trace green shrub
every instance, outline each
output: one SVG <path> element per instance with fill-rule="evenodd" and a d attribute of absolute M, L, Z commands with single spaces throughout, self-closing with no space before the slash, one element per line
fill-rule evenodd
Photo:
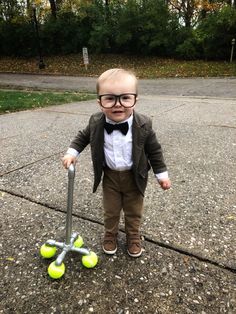
<path fill-rule="evenodd" d="M 230 56 L 231 44 L 232 38 L 236 38 L 236 9 L 232 8 L 228 6 L 217 12 L 211 14 L 202 21 L 197 29 L 197 33 L 202 46 L 203 54 L 204 59 L 223 59 L 228 60 Z"/>
<path fill-rule="evenodd" d="M 32 23 L 28 21 L 13 21 L 9 22 L 0 22 L 0 37 L 1 43 L 0 48 L 0 52 L 2 55 L 15 56 L 20 56 L 27 57 L 34 56 L 37 52 L 37 44 L 35 34 L 34 27 Z"/>
<path fill-rule="evenodd" d="M 201 56 L 199 52 L 198 44 L 195 39 L 196 38 L 187 38 L 183 43 L 178 45 L 176 49 L 176 55 L 180 58 L 184 59 L 189 60 L 199 59 Z"/>

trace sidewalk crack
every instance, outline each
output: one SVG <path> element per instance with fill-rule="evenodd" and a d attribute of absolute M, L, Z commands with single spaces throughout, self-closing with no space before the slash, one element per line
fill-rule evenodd
<path fill-rule="evenodd" d="M 144 234 L 145 241 L 156 245 L 163 248 L 182 255 L 188 256 L 188 257 L 197 259 L 199 262 L 203 262 L 221 269 L 235 274 L 236 272 L 236 268 L 231 267 L 220 263 L 211 259 L 192 252 L 190 252 L 180 247 L 174 245 L 170 245 L 166 243 L 160 241 L 154 240 Z M 66 215 L 66 211 L 64 211 L 60 209 L 55 206 L 50 206 L 46 203 L 38 201 L 35 200 L 27 196 L 22 195 L 18 193 L 10 191 L 6 189 L 0 189 L 0 192 L 4 192 L 9 194 L 9 195 L 23 199 L 30 202 L 47 208 L 47 209 L 62 213 L 62 214 Z M 103 226 L 103 223 L 98 221 L 95 219 L 89 218 L 81 215 L 75 214 L 72 213 L 72 216 L 76 218 L 80 219 L 84 221 L 89 222 Z M 120 232 L 125 233 L 125 231 L 121 229 L 119 229 Z"/>

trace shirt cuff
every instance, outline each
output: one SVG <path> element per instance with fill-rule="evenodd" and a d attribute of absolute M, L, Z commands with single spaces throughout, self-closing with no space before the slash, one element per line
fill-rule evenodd
<path fill-rule="evenodd" d="M 68 148 L 67 152 L 65 153 L 71 155 L 75 157 L 78 157 L 79 156 L 79 152 L 76 150 L 72 148 Z"/>
<path fill-rule="evenodd" d="M 155 175 L 158 181 L 164 179 L 168 179 L 169 178 L 168 175 L 168 171 L 164 171 L 164 172 L 156 174 Z"/>

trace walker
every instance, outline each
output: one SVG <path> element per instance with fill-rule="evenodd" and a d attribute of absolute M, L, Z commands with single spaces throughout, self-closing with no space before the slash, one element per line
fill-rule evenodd
<path fill-rule="evenodd" d="M 65 271 L 65 265 L 63 261 L 66 255 L 70 251 L 80 253 L 82 256 L 82 264 L 87 268 L 92 268 L 96 266 L 98 259 L 97 254 L 85 248 L 82 248 L 83 244 L 84 244 L 83 239 L 78 233 L 72 233 L 72 218 L 73 196 L 74 185 L 75 171 L 75 167 L 72 163 L 68 169 L 68 187 L 67 204 L 66 227 L 66 238 L 65 242 L 58 242 L 54 240 L 49 240 L 44 244 L 40 247 L 40 253 L 42 257 L 48 259 L 54 257 L 59 247 L 62 251 L 58 256 L 55 261 L 50 264 L 48 268 L 48 272 L 49 276 L 53 279 L 59 279 L 64 275 Z"/>

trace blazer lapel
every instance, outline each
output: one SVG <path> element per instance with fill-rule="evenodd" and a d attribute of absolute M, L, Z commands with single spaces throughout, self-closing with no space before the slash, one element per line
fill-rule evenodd
<path fill-rule="evenodd" d="M 105 120 L 104 115 L 101 115 L 95 122 L 93 126 L 91 128 L 91 143 L 90 141 L 91 146 L 92 156 L 94 163 L 98 167 L 97 169 L 101 167 L 102 168 L 104 160 L 104 122 Z"/>

